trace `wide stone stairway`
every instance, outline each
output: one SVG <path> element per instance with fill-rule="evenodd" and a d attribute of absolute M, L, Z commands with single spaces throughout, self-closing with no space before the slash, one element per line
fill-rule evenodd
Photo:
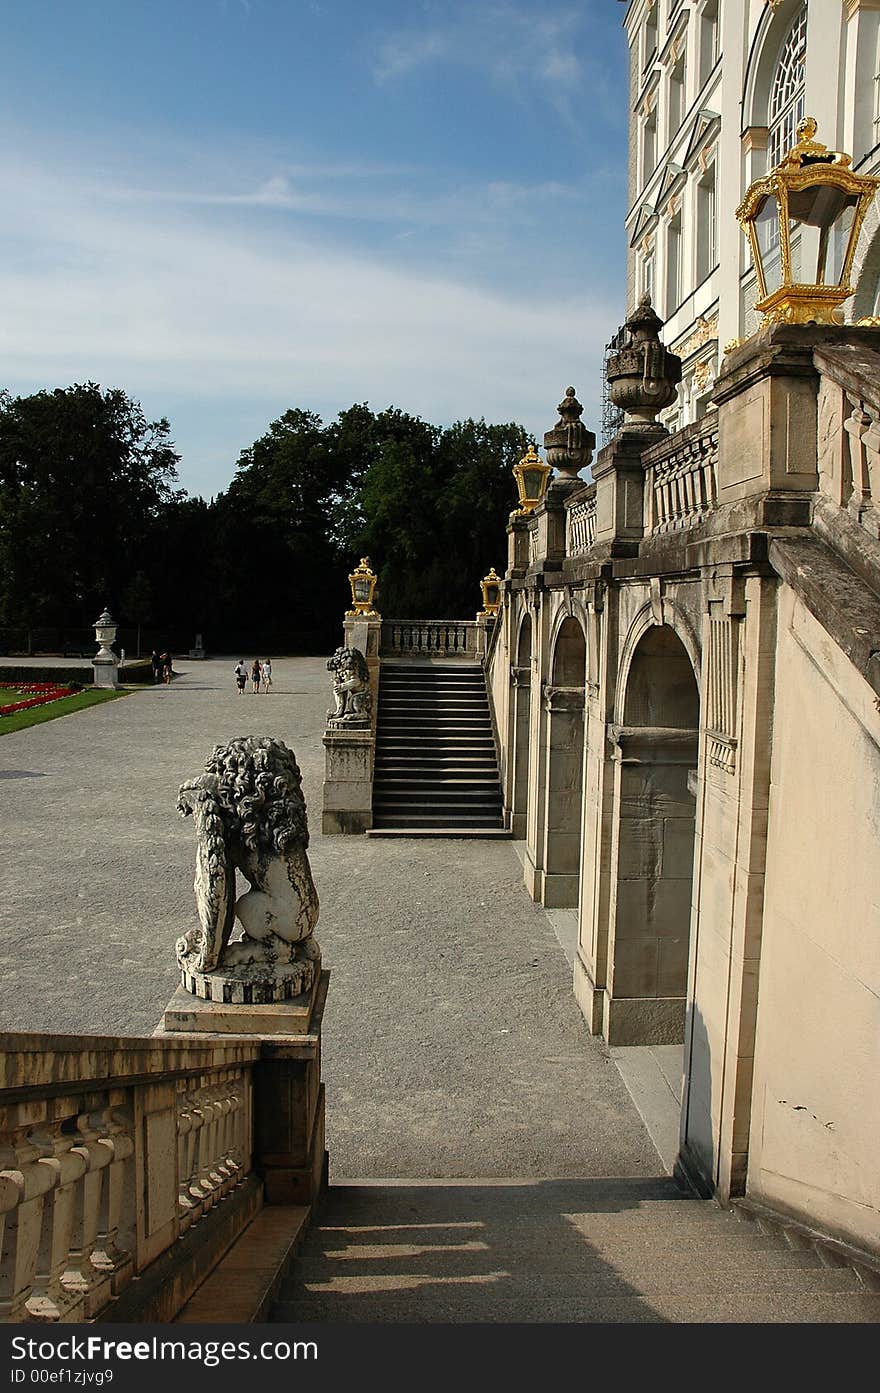
<path fill-rule="evenodd" d="M 332 1186 L 282 1287 L 272 1317 L 274 1321 L 569 1323 L 612 1322 L 873 1322 L 880 1319 L 880 1292 L 868 1288 L 850 1266 L 829 1265 L 833 1259 L 795 1233 L 698 1199 L 684 1197 L 671 1178 L 588 1179 L 367 1181 Z"/>
<path fill-rule="evenodd" d="M 373 800 L 373 834 L 505 836 L 497 758 L 483 671 L 479 664 L 444 661 L 437 664 L 381 662 Z"/>

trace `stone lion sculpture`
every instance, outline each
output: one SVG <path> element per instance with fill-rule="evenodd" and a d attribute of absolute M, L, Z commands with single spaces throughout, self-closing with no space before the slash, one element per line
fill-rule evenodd
<path fill-rule="evenodd" d="M 308 828 L 300 774 L 293 752 L 280 741 L 266 737 L 242 737 L 214 748 L 201 775 L 180 785 L 177 807 L 183 817 L 193 816 L 197 834 L 195 890 L 200 925 L 179 939 L 176 948 L 184 987 L 197 996 L 228 1002 L 267 1002 L 292 998 L 310 990 L 320 970 L 320 949 L 312 935 L 318 916 L 318 899 L 307 856 Z M 236 899 L 236 870 L 248 881 L 249 889 Z M 231 939 L 236 920 L 243 932 L 241 938 Z"/>
<path fill-rule="evenodd" d="M 372 699 L 369 687 L 369 670 L 363 653 L 357 648 L 339 647 L 327 663 L 327 668 L 333 675 L 333 691 L 336 704 L 334 709 L 327 712 L 329 725 L 369 727 L 372 707 Z"/>

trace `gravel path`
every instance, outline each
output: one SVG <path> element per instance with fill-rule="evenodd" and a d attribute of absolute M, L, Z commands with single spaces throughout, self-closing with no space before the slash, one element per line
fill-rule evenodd
<path fill-rule="evenodd" d="M 317 935 L 332 976 L 323 1036 L 331 1174 L 339 1176 L 538 1176 L 653 1175 L 661 1170 L 657 1156 L 608 1053 L 587 1033 L 571 993 L 570 970 L 543 911 L 530 902 L 510 843 L 370 839 L 320 835 L 323 727 L 331 687 L 322 658 L 276 660 L 272 694 L 237 696 L 231 658 L 179 664 L 182 675 L 174 682 L 0 738 L 0 1021 L 5 1030 L 150 1034 L 176 984 L 173 944 L 194 921 L 192 825 L 175 814 L 177 785 L 198 773 L 213 744 L 245 733 L 274 734 L 296 750 L 313 828 L 310 858 L 322 905 Z"/>

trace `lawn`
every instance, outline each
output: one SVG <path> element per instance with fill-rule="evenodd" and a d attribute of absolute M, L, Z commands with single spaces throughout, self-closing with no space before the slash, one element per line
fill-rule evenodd
<path fill-rule="evenodd" d="M 122 690 L 98 689 L 86 689 L 39 706 L 0 716 L 0 736 L 57 718 L 128 694 Z M 18 688 L 0 687 L 0 706 L 18 701 L 23 695 Z"/>

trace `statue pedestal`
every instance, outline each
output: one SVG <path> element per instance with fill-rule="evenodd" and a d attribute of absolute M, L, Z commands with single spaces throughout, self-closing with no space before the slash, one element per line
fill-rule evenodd
<path fill-rule="evenodd" d="M 253 1070 L 253 1103 L 254 1169 L 263 1179 L 267 1204 L 308 1205 L 314 1202 L 327 1181 L 327 1156 L 324 1139 L 324 1087 L 321 1081 L 321 1026 L 330 973 L 323 969 L 310 992 L 291 1000 L 261 1005 L 219 1003 L 195 998 L 178 986 L 165 1011 L 157 1036 L 197 1035 L 262 1036 L 261 1058 Z"/>
<path fill-rule="evenodd" d="M 322 832 L 326 834 L 345 833 L 363 833 L 372 826 L 372 789 L 374 737 L 370 729 L 335 727 L 327 730 L 323 737 L 325 752 L 325 776 L 323 786 Z"/>

